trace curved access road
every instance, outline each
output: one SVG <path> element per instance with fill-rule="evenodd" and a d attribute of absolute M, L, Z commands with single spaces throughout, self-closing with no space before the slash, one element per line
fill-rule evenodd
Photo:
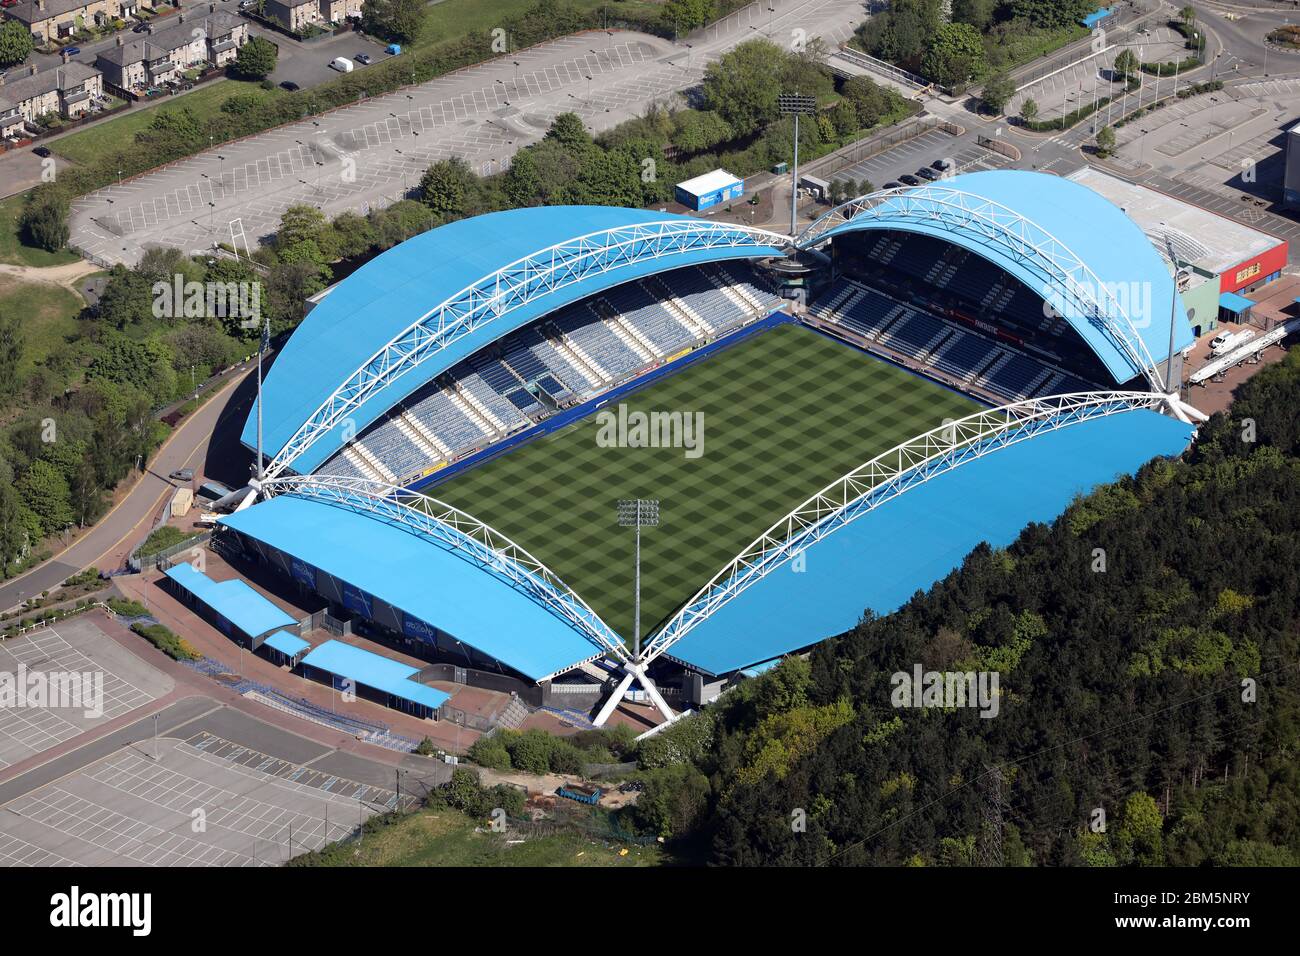
<path fill-rule="evenodd" d="M 153 520 L 178 485 L 166 476 L 180 468 L 193 468 L 197 474 L 201 472 L 209 444 L 217 424 L 229 411 L 236 415 L 248 400 L 240 386 L 249 373 L 249 367 L 239 366 L 226 373 L 226 383 L 220 392 L 184 419 L 155 454 L 146 471 L 103 518 L 53 557 L 22 575 L 0 585 L 0 610 L 9 610 L 31 597 L 58 585 L 69 576 L 92 566 L 102 569 L 118 568 L 150 526 Z"/>

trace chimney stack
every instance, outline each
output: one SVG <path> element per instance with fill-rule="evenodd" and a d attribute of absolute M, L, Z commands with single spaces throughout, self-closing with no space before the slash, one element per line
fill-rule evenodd
<path fill-rule="evenodd" d="M 35 76 L 38 71 L 38 65 L 32 64 L 29 68 L 29 76 Z"/>
<path fill-rule="evenodd" d="M 211 13 L 215 13 L 215 3 L 210 3 L 209 6 L 209 12 Z"/>
<path fill-rule="evenodd" d="M 68 63 L 70 58 L 69 54 L 65 51 L 61 51 L 61 60 L 63 64 Z"/>
<path fill-rule="evenodd" d="M 181 12 L 178 19 L 178 23 L 183 23 L 184 21 L 184 14 L 185 13 Z"/>
<path fill-rule="evenodd" d="M 115 45 L 120 48 L 124 45 L 124 41 L 122 36 L 119 33 L 115 38 Z"/>

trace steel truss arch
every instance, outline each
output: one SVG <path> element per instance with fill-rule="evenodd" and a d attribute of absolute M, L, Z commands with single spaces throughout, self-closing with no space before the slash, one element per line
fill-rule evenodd
<path fill-rule="evenodd" d="M 315 410 L 274 457 L 265 471 L 269 479 L 281 474 L 312 444 L 378 391 L 476 329 L 544 295 L 589 278 L 643 262 L 713 249 L 763 249 L 789 246 L 790 237 L 745 225 L 682 219 L 633 224 L 593 232 L 551 246 L 521 258 L 473 282 L 427 311 L 365 361 Z"/>
<path fill-rule="evenodd" d="M 505 535 L 471 515 L 430 496 L 381 481 L 349 476 L 320 475 L 316 476 L 282 476 L 262 483 L 264 497 L 289 494 L 338 505 L 396 522 L 421 535 L 452 547 L 487 572 L 505 581 L 567 621 L 608 654 L 625 663 L 632 662 L 624 643 L 593 609 L 543 563 Z"/>
<path fill-rule="evenodd" d="M 1147 392 L 1112 391 L 1066 394 L 1027 400 L 985 410 L 925 432 L 877 456 L 821 490 L 765 531 L 693 596 L 646 644 L 640 664 L 644 666 L 666 651 L 726 603 L 828 535 L 920 484 L 993 452 L 1055 430 L 1099 418 L 1141 409 L 1158 410 L 1166 405 L 1165 395 Z"/>
<path fill-rule="evenodd" d="M 818 245 L 833 228 L 863 217 L 898 221 L 903 229 L 906 223 L 924 223 L 960 235 L 977 235 L 993 244 L 1011 259 L 1045 273 L 1062 293 L 1061 303 L 1048 303 L 1061 312 L 1060 306 L 1075 305 L 1086 320 L 1102 328 L 1133 368 L 1142 373 L 1154 391 L 1164 390 L 1154 360 L 1129 315 L 1106 283 L 1066 244 L 1032 220 L 1003 204 L 951 186 L 936 184 L 919 187 L 884 189 L 839 204 L 807 227 L 795 240 L 796 247 L 802 249 Z"/>

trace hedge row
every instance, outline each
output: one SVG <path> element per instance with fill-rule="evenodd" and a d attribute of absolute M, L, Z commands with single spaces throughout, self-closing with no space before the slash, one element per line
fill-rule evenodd
<path fill-rule="evenodd" d="M 177 661 L 198 660 L 201 656 L 192 646 L 169 629 L 160 624 L 148 625 L 138 622 L 131 626 L 131 630 L 147 639 L 159 649 Z"/>

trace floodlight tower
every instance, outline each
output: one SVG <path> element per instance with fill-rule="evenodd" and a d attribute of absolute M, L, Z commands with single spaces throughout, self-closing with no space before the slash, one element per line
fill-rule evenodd
<path fill-rule="evenodd" d="M 677 718 L 646 673 L 646 665 L 642 659 L 640 633 L 640 551 L 641 529 L 647 527 L 657 527 L 660 522 L 659 499 L 622 499 L 617 502 L 617 513 L 619 526 L 635 528 L 634 641 L 634 653 L 630 664 L 625 666 L 622 678 L 605 702 L 593 722 L 597 726 L 603 726 L 623 698 L 634 680 L 639 682 L 666 720 L 671 721 Z"/>
<path fill-rule="evenodd" d="M 618 501 L 618 524 L 623 527 L 633 527 L 635 531 L 634 617 L 634 660 L 639 660 L 641 653 L 640 609 L 641 601 L 641 531 L 642 527 L 657 527 L 660 522 L 659 499 L 641 499 L 623 499 Z"/>
<path fill-rule="evenodd" d="M 779 111 L 784 115 L 792 115 L 794 119 L 794 143 L 792 175 L 791 222 L 790 233 L 792 237 L 797 235 L 798 150 L 799 146 L 799 115 L 812 115 L 816 108 L 816 101 L 814 96 L 797 93 L 779 93 L 778 100 Z"/>
<path fill-rule="evenodd" d="M 1171 298 L 1171 308 L 1169 332 L 1169 351 L 1167 356 L 1165 385 L 1168 393 L 1175 397 L 1179 396 L 1180 382 L 1175 379 L 1174 356 L 1176 336 L 1176 314 L 1180 291 L 1180 279 L 1185 279 L 1189 271 L 1180 266 L 1176 256 L 1175 248 L 1170 234 L 1166 233 L 1164 237 L 1167 251 L 1173 272 L 1173 294 Z"/>

